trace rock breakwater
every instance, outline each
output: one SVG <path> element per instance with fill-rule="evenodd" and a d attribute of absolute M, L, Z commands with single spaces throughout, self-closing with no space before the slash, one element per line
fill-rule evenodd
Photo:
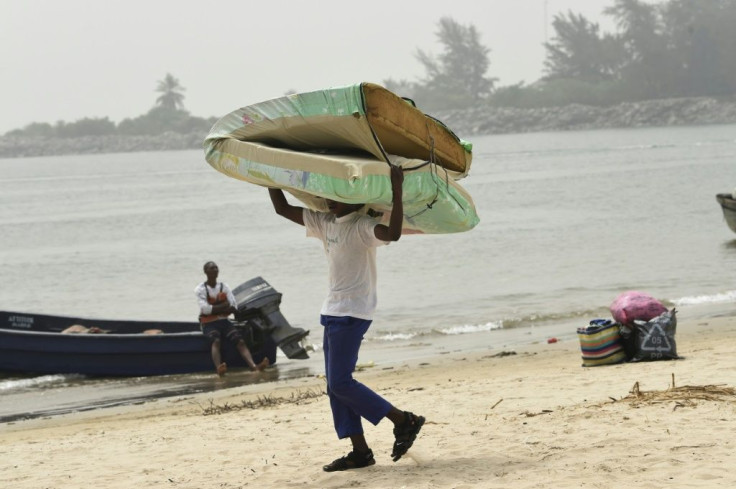
<path fill-rule="evenodd" d="M 736 96 L 725 98 L 704 97 L 664 99 L 624 103 L 613 106 L 601 107 L 576 104 L 560 107 L 533 108 L 529 109 L 494 107 L 482 107 L 437 112 L 432 115 L 442 121 L 463 139 L 479 135 L 555 131 L 588 130 L 592 129 L 719 124 L 736 124 Z M 168 132 L 160 135 L 150 136 L 132 136 L 116 135 L 73 138 L 55 138 L 0 136 L 0 158 L 80 154 L 201 149 L 206 133 L 183 134 Z"/>
<path fill-rule="evenodd" d="M 87 136 L 75 138 L 53 138 L 6 136 L 0 137 L 0 158 L 28 157 L 79 154 L 93 154 L 149 151 L 163 151 L 193 149 L 201 148 L 206 134 L 198 133 L 181 134 L 181 133 L 168 132 L 158 135 L 121 135 Z"/>
<path fill-rule="evenodd" d="M 720 124 L 729 124 L 736 123 L 736 97 L 721 99 L 700 97 L 689 98 L 665 99 L 623 103 L 614 106 L 602 107 L 574 104 L 562 107 L 552 107 L 525 109 L 496 107 L 485 107 L 439 112 L 433 115 L 442 121 L 462 138 L 480 135 L 552 131 L 587 130 L 593 129 Z"/>

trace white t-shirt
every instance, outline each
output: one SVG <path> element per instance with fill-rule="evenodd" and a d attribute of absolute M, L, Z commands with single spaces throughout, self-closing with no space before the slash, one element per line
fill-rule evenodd
<path fill-rule="evenodd" d="M 374 229 L 378 222 L 367 216 L 355 212 L 339 218 L 331 214 L 312 211 L 304 208 L 303 219 L 308 237 L 315 237 L 322 240 L 328 261 L 329 292 L 321 310 L 321 315 L 340 316 L 350 316 L 362 319 L 371 320 L 377 304 L 376 286 L 377 282 L 376 263 L 376 247 L 389 244 L 376 238 Z"/>
<path fill-rule="evenodd" d="M 209 316 L 212 312 L 213 305 L 209 304 L 207 298 L 208 296 L 215 300 L 221 291 L 227 295 L 228 302 L 233 306 L 237 305 L 236 299 L 227 284 L 220 282 L 218 282 L 214 288 L 207 285 L 205 281 L 196 287 L 194 291 L 198 301 L 200 312 L 203 316 Z M 220 318 L 227 318 L 230 314 L 217 316 Z"/>

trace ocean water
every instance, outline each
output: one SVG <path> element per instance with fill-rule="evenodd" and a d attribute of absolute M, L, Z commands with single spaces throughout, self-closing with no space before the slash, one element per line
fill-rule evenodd
<path fill-rule="evenodd" d="M 680 316 L 736 314 L 736 236 L 725 224 L 714 194 L 736 188 L 736 125 L 498 135 L 474 138 L 474 159 L 470 175 L 460 183 L 472 194 L 482 222 L 470 233 L 406 237 L 378 251 L 379 305 L 360 360 L 383 362 L 462 349 L 498 349 L 551 337 L 574 337 L 575 328 L 597 317 L 610 317 L 608 306 L 621 291 L 644 290 L 680 312 Z M 326 291 L 326 264 L 319 241 L 305 238 L 304 229 L 274 214 L 265 189 L 228 178 L 209 167 L 200 150 L 50 157 L 0 160 L 0 309 L 108 319 L 197 320 L 193 287 L 203 279 L 202 263 L 213 259 L 220 266 L 220 278 L 233 287 L 259 274 L 283 294 L 281 311 L 293 326 L 307 328 L 318 351 L 321 333 L 317 315 Z M 147 397 L 231 387 L 253 381 L 248 374 L 228 376 L 228 381 L 215 381 L 208 374 L 152 379 L 88 379 L 71 376 L 0 376 L 0 421 L 16 416 L 36 398 L 45 400 L 35 413 L 57 412 Z M 307 362 L 280 360 L 281 367 L 265 381 L 321 373 L 321 355 L 317 350 Z M 72 391 L 82 401 L 69 403 Z"/>

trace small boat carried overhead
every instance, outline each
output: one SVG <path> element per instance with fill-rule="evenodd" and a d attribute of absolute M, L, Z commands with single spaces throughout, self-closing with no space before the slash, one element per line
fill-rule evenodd
<path fill-rule="evenodd" d="M 736 200 L 733 194 L 722 193 L 716 195 L 716 200 L 721 206 L 724 218 L 729 228 L 736 234 Z"/>
<path fill-rule="evenodd" d="M 412 103 L 375 84 L 363 83 L 350 86 L 290 95 L 238 109 L 225 116 L 214 125 L 204 143 L 206 160 L 214 168 L 231 177 L 262 186 L 285 189 L 312 209 L 326 211 L 325 198 L 350 203 L 364 203 L 368 211 L 388 222 L 392 199 L 389 163 L 404 168 L 404 233 L 450 233 L 471 230 L 479 221 L 471 195 L 456 182 L 468 174 L 472 160 L 472 145 L 460 139 L 444 124 L 419 110 Z"/>
<path fill-rule="evenodd" d="M 94 376 L 150 376 L 207 371 L 213 369 L 209 342 L 196 322 L 129 321 L 89 319 L 0 311 L 0 371 L 52 374 L 63 373 L 76 373 Z M 277 346 L 289 359 L 307 359 L 308 355 L 300 343 L 309 332 L 290 326 L 279 310 L 281 295 L 259 276 L 239 286 L 233 290 L 238 306 L 238 311 L 233 322 L 243 337 L 257 363 L 267 356 L 272 364 L 276 362 Z M 225 343 L 222 350 L 223 360 L 233 367 L 248 367 L 232 345 Z"/>

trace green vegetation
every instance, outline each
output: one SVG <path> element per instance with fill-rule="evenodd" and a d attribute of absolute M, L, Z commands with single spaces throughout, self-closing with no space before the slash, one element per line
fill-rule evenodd
<path fill-rule="evenodd" d="M 384 80 L 386 87 L 409 97 L 426 110 L 458 109 L 481 106 L 529 108 L 561 106 L 573 103 L 601 106 L 652 99 L 706 96 L 716 97 L 736 94 L 736 7 L 736 0 L 675 0 L 654 4 L 638 0 L 616 0 L 604 12 L 614 18 L 617 32 L 601 33 L 599 25 L 571 11 L 553 18 L 554 37 L 545 46 L 544 77 L 530 85 L 520 84 L 495 88 L 495 80 L 486 76 L 489 49 L 483 46 L 474 27 L 460 25 L 450 18 L 441 18 L 437 35 L 445 51 L 436 60 L 421 50 L 416 56 L 426 69 L 426 79 L 416 82 Z"/>
<path fill-rule="evenodd" d="M 427 75 L 423 81 L 411 82 L 404 80 L 397 81 L 392 79 L 384 80 L 383 83 L 389 90 L 413 100 L 424 109 L 464 108 L 476 105 L 488 99 L 493 92 L 497 80 L 484 75 L 491 64 L 488 57 L 490 49 L 481 44 L 479 34 L 474 26 L 462 26 L 449 17 L 442 17 L 439 23 L 438 39 L 444 47 L 444 52 L 435 57 L 419 49 L 416 54 L 417 59 L 424 65 Z"/>
<path fill-rule="evenodd" d="M 419 49 L 415 55 L 425 68 L 426 76 L 420 81 L 384 80 L 383 85 L 396 93 L 414 100 L 424 110 L 432 111 L 478 107 L 502 107 L 523 108 L 558 107 L 575 103 L 598 107 L 653 99 L 706 96 L 714 97 L 736 95 L 736 0 L 670 0 L 654 4 L 639 0 L 612 0 L 612 5 L 604 11 L 615 20 L 616 32 L 602 33 L 598 24 L 572 12 L 556 15 L 552 23 L 554 34 L 550 42 L 545 43 L 544 77 L 529 85 L 523 83 L 496 87 L 497 79 L 488 76 L 490 49 L 481 44 L 480 35 L 473 25 L 463 26 L 447 16 L 439 19 L 437 36 L 444 50 L 437 57 Z M 154 106 L 144 115 L 115 124 L 107 118 L 79 120 L 75 122 L 37 123 L 9 132 L 6 136 L 73 138 L 83 136 L 147 136 L 173 132 L 183 134 L 206 133 L 216 120 L 191 116 L 184 108 L 184 89 L 175 77 L 167 73 L 155 88 L 159 95 Z"/>
<path fill-rule="evenodd" d="M 46 123 L 31 123 L 22 129 L 18 129 L 8 132 L 6 136 L 57 138 L 73 138 L 87 136 L 123 135 L 127 136 L 158 135 L 168 132 L 173 132 L 183 134 L 199 133 L 206 134 L 215 122 L 217 118 L 203 118 L 190 115 L 184 107 L 184 96 L 181 92 L 186 89 L 180 85 L 179 79 L 167 73 L 163 80 L 158 81 L 156 92 L 160 93 L 155 105 L 145 114 L 132 119 L 126 118 L 117 125 L 107 118 L 85 118 L 72 123 L 60 121 L 53 125 Z"/>
<path fill-rule="evenodd" d="M 199 131 L 205 134 L 216 121 L 215 118 L 205 119 L 198 117 L 192 116 L 184 108 L 184 96 L 181 92 L 185 91 L 177 78 L 167 73 L 164 79 L 159 81 L 156 90 L 161 94 L 156 101 L 156 105 L 145 114 L 133 119 L 124 119 L 117 127 L 118 134 L 127 135 L 158 135 L 169 131 L 179 133 L 186 134 Z"/>

